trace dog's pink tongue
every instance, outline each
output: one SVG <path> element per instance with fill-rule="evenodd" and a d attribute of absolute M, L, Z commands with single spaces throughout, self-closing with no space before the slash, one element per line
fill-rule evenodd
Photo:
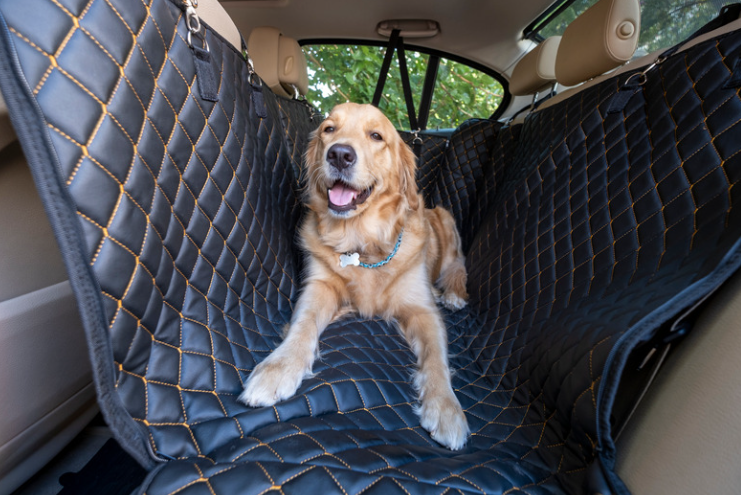
<path fill-rule="evenodd" d="M 353 199 L 357 195 L 357 191 L 345 185 L 338 181 L 329 191 L 329 199 L 332 204 L 339 206 L 346 206 L 352 203 Z"/>

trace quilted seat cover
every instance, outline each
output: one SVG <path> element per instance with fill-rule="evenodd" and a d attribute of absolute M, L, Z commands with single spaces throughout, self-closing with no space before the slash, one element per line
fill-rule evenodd
<path fill-rule="evenodd" d="M 209 31 L 210 69 L 218 90 L 216 102 L 202 98 L 181 6 L 166 0 L 1 0 L 0 5 L 0 84 L 66 260 L 88 335 L 101 407 L 119 442 L 151 472 L 141 493 L 262 493 L 272 489 L 288 493 L 582 493 L 589 466 L 597 455 L 610 478 L 614 454 L 610 416 L 622 369 L 630 351 L 726 279 L 738 267 L 739 209 L 735 208 L 741 171 L 741 98 L 732 73 L 741 53 L 741 32 L 711 40 L 664 62 L 620 112 L 606 112 L 626 76 L 605 81 L 528 118 L 520 129 L 477 120 L 460 128 L 442 152 L 441 169 L 424 169 L 419 178 L 427 201 L 451 207 L 466 240 L 471 302 L 464 312 L 446 312 L 454 387 L 473 431 L 465 450 L 453 452 L 438 446 L 419 425 L 411 382 L 413 353 L 392 326 L 382 321 L 351 318 L 332 324 L 321 338 L 321 356 L 295 397 L 270 408 L 251 409 L 235 401 L 249 372 L 278 345 L 300 289 L 300 255 L 295 244 L 300 181 L 296 150 L 311 127 L 273 93 L 252 86 L 243 55 Z"/>

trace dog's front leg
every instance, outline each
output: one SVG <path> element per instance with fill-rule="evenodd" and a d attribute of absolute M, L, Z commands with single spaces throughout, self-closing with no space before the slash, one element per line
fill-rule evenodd
<path fill-rule="evenodd" d="M 467 420 L 459 402 L 452 389 L 450 373 L 447 356 L 447 336 L 443 321 L 436 309 L 421 307 L 410 307 L 403 310 L 399 320 L 402 331 L 418 359 L 418 370 L 414 378 L 414 382 L 419 394 L 420 406 L 418 410 L 421 425 L 435 441 L 453 450 L 459 450 L 465 445 L 469 431 Z"/>
<path fill-rule="evenodd" d="M 339 292 L 323 281 L 312 281 L 306 287 L 300 297 L 290 325 L 283 341 L 264 361 L 257 365 L 249 377 L 244 390 L 239 397 L 240 401 L 252 407 L 271 406 L 294 395 L 304 378 L 311 373 L 312 366 L 317 353 L 319 337 L 337 311 L 340 305 Z"/>

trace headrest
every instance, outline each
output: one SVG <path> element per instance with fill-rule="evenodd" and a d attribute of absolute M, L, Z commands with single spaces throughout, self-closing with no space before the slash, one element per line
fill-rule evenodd
<path fill-rule="evenodd" d="M 200 0 L 196 9 L 197 13 L 201 19 L 230 43 L 238 50 L 241 51 L 241 35 L 233 21 L 218 0 Z"/>
<path fill-rule="evenodd" d="M 602 74 L 630 60 L 637 46 L 640 29 L 640 9 L 639 0 L 600 0 L 569 24 L 562 36 L 556 59 L 556 78 L 559 84 L 572 86 Z"/>
<path fill-rule="evenodd" d="M 308 88 L 308 73 L 305 55 L 297 41 L 282 35 L 278 29 L 273 27 L 259 27 L 252 30 L 248 40 L 248 51 L 253 63 L 254 69 L 260 77 L 276 94 L 287 97 L 294 97 L 296 89 L 300 95 L 306 95 Z"/>
<path fill-rule="evenodd" d="M 532 50 L 522 57 L 513 70 L 509 85 L 509 90 L 513 95 L 517 96 L 534 94 L 540 90 L 551 85 L 556 81 L 555 68 L 556 56 L 561 39 L 560 35 L 548 38 L 539 44 Z"/>

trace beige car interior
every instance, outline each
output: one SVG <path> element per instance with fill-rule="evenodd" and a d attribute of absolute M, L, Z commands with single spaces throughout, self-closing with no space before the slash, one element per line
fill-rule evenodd
<path fill-rule="evenodd" d="M 640 2 L 611 0 L 602 0 L 588 9 L 570 24 L 563 33 L 555 63 L 556 78 L 561 85 L 572 86 L 602 74 L 630 60 L 637 47 L 640 29 Z"/>
<path fill-rule="evenodd" d="M 51 459 L 88 424 L 98 411 L 85 338 L 75 301 L 57 245 L 19 144 L 12 130 L 4 102 L 0 100 L 0 359 L 0 494 L 10 493 L 28 479 Z"/>
<path fill-rule="evenodd" d="M 61 257 L 3 103 L 0 98 L 0 313 L 0 495 L 12 492 L 58 453 L 97 413 L 85 339 Z M 670 356 L 619 440 L 618 472 L 635 495 L 714 493 L 732 494 L 741 492 L 741 275 L 736 275 L 714 296 L 701 315 L 691 335 Z M 540 109 L 571 96 L 601 79 L 632 68 L 647 66 L 657 57 L 653 53 L 627 64 L 636 49 L 640 27 L 639 0 L 601 0 L 570 25 L 561 37 L 549 38 L 522 57 L 512 71 L 509 88 L 513 95 L 528 96 L 550 91 L 555 83 L 568 88 L 542 104 Z M 282 8 L 266 8 L 250 20 L 237 2 L 228 2 L 229 14 L 217 0 L 199 0 L 198 12 L 203 21 L 241 51 L 242 33 L 249 33 L 247 48 L 256 72 L 275 93 L 288 98 L 308 93 L 307 63 L 298 42 L 283 32 L 301 39 L 311 33 L 311 27 L 297 27 L 302 6 L 297 5 L 290 25 L 275 26 Z M 730 30 L 741 28 L 741 19 L 721 29 Z"/>
<path fill-rule="evenodd" d="M 253 64 L 254 69 L 263 81 L 277 95 L 285 97 L 295 97 L 307 95 L 309 85 L 306 58 L 300 46 L 296 40 L 283 36 L 278 28 L 268 27 L 259 27 L 252 30 L 247 42 L 248 52 Z"/>
<path fill-rule="evenodd" d="M 542 91 L 551 89 L 556 81 L 555 63 L 562 36 L 554 36 L 546 39 L 525 55 L 514 68 L 509 83 L 509 91 L 516 96 L 532 95 Z"/>

